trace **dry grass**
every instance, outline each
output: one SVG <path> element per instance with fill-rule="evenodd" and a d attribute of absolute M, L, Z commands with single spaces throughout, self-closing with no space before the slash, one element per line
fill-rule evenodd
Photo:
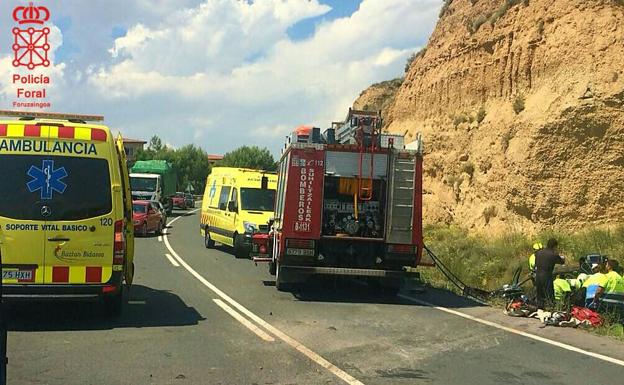
<path fill-rule="evenodd" d="M 519 267 L 523 267 L 523 277 L 527 272 L 527 257 L 532 253 L 531 244 L 537 240 L 544 242 L 552 236 L 559 240 L 562 254 L 568 256 L 568 265 L 577 266 L 579 256 L 595 253 L 614 256 L 624 255 L 624 223 L 612 230 L 590 228 L 574 234 L 552 231 L 547 231 L 530 238 L 522 234 L 514 233 L 498 237 L 488 237 L 470 234 L 467 230 L 451 226 L 426 226 L 425 231 L 425 243 L 442 261 L 449 269 L 468 285 L 488 290 L 500 288 L 504 284 L 510 282 L 514 271 Z M 624 341 L 624 328 L 617 314 L 610 312 L 602 312 L 604 322 L 602 326 L 591 329 L 591 332 Z M 433 286 L 447 289 L 460 294 L 436 268 L 420 270 L 424 282 Z M 529 283 L 525 288 L 530 296 L 533 289 Z M 485 208 L 484 215 L 488 212 L 495 212 L 495 209 Z M 502 304 L 493 301 L 492 306 L 499 306 Z"/>

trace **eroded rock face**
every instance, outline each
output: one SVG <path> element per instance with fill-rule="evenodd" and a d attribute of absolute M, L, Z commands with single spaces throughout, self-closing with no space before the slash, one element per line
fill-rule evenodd
<path fill-rule="evenodd" d="M 414 137 L 420 131 L 426 139 L 425 185 L 426 223 L 454 222 L 466 227 L 484 229 L 489 232 L 516 230 L 528 232 L 553 226 L 574 229 L 585 225 L 621 222 L 624 215 L 624 4 L 617 0 L 452 0 L 446 8 L 426 48 L 414 61 L 396 95 L 385 107 L 387 130 Z"/>

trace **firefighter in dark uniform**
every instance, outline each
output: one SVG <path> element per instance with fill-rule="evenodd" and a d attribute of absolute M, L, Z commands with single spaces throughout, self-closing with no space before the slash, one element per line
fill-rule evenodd
<path fill-rule="evenodd" d="M 538 309 L 544 309 L 545 305 L 552 306 L 554 299 L 553 276 L 554 265 L 558 264 L 564 264 L 565 258 L 559 254 L 557 249 L 558 243 L 554 238 L 547 241 L 547 247 L 543 249 L 536 251 L 535 256 L 535 265 L 536 273 L 535 280 L 537 296 L 536 300 Z"/>

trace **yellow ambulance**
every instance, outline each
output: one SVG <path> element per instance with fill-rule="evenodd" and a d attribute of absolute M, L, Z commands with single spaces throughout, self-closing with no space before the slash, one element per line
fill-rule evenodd
<path fill-rule="evenodd" d="M 277 179 L 276 173 L 242 168 L 215 167 L 208 177 L 202 203 L 200 230 L 206 248 L 212 248 L 216 242 L 233 247 L 237 258 L 248 258 L 251 246 L 251 235 L 255 232 L 268 232 L 267 222 L 273 217 Z"/>
<path fill-rule="evenodd" d="M 0 111 L 0 130 L 0 249 L 2 269 L 3 295 L 5 299 L 101 299 L 107 312 L 114 314 L 120 314 L 124 298 L 125 286 L 132 283 L 134 268 L 133 260 L 134 244 L 131 195 L 126 160 L 121 137 L 115 140 L 107 127 L 87 122 L 104 120 L 98 116 Z"/>

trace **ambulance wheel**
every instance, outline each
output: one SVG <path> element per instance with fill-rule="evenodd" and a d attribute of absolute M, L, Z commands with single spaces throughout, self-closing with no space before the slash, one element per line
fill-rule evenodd
<path fill-rule="evenodd" d="M 205 248 L 213 248 L 215 245 L 215 241 L 210 238 L 210 236 L 209 231 L 205 230 L 205 234 L 204 241 Z"/>
<path fill-rule="evenodd" d="M 107 316 L 116 317 L 120 316 L 122 312 L 124 300 L 125 285 L 121 285 L 120 290 L 116 293 L 112 295 L 105 296 L 102 298 L 103 304 L 103 310 Z"/>
<path fill-rule="evenodd" d="M 244 240 L 244 236 L 239 234 L 235 234 L 233 242 L 234 246 L 234 250 L 235 256 L 236 258 L 241 259 L 248 258 L 249 256 L 249 251 L 245 245 Z"/>
<path fill-rule="evenodd" d="M 144 223 L 141 229 L 141 236 L 143 237 L 147 237 L 148 233 L 147 223 Z"/>

